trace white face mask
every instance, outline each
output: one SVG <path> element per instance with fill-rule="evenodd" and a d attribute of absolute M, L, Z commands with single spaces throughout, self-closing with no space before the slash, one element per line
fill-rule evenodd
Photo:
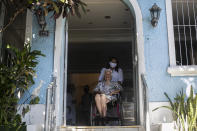
<path fill-rule="evenodd" d="M 111 62 L 109 63 L 111 68 L 115 68 L 117 65 L 117 63 L 113 63 Z"/>

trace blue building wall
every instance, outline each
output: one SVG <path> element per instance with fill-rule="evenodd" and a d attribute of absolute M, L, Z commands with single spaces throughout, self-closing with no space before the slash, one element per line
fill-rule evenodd
<path fill-rule="evenodd" d="M 165 91 L 172 98 L 183 88 L 185 92 L 187 85 L 186 83 L 192 83 L 196 91 L 197 89 L 195 85 L 197 82 L 197 77 L 172 77 L 167 73 L 167 69 L 169 66 L 169 52 L 168 43 L 167 28 L 166 13 L 165 0 L 137 0 L 140 7 L 143 18 L 143 23 L 144 45 L 145 64 L 146 68 L 146 77 L 149 90 L 149 98 L 150 102 L 157 102 L 168 101 L 164 95 Z M 54 20 L 47 20 L 48 22 L 46 29 L 49 30 L 50 33 L 48 37 L 38 37 L 39 26 L 34 16 L 33 23 L 33 34 L 35 34 L 35 38 L 33 38 L 32 45 L 32 49 L 41 50 L 47 57 L 39 57 L 40 64 L 36 67 L 37 73 L 37 77 L 35 80 L 36 84 L 30 89 L 30 92 L 39 85 L 41 80 L 43 81 L 42 87 L 40 93 L 40 99 L 41 99 L 40 103 L 45 103 L 46 89 L 48 85 L 51 80 L 51 76 L 53 72 L 53 62 L 54 34 L 55 24 Z M 155 3 L 162 9 L 158 25 L 157 27 L 153 28 L 150 22 L 151 21 L 149 9 L 151 8 L 154 3 Z M 131 5 L 128 6 L 132 9 Z M 124 0 L 127 1 L 128 4 L 128 0 Z"/>
<path fill-rule="evenodd" d="M 52 79 L 53 69 L 53 62 L 54 44 L 55 25 L 55 22 L 53 18 L 49 18 L 51 17 L 51 14 L 49 14 L 46 19 L 47 23 L 47 25 L 45 29 L 49 31 L 49 36 L 47 37 L 40 37 L 39 34 L 39 30 L 41 30 L 41 28 L 39 26 L 36 18 L 35 15 L 33 16 L 32 33 L 33 34 L 32 41 L 32 50 L 39 50 L 44 54 L 47 56 L 43 57 L 42 56 L 38 58 L 39 62 L 39 63 L 35 69 L 36 69 L 36 77 L 34 78 L 35 82 L 35 83 L 29 90 L 29 92 L 32 93 L 34 89 L 40 86 L 41 86 L 40 91 L 39 98 L 40 96 L 40 104 L 44 104 L 46 100 L 46 90 L 48 86 Z M 28 98 L 29 94 L 29 93 L 25 93 L 24 97 L 21 99 L 19 103 L 22 103 Z M 28 101 L 27 102 L 28 104 Z"/>
<path fill-rule="evenodd" d="M 194 87 L 197 82 L 197 77 L 172 77 L 167 73 L 167 69 L 169 66 L 169 50 L 168 41 L 167 26 L 165 0 L 138 0 L 138 3 L 141 9 L 142 14 L 143 18 L 143 22 L 144 44 L 144 49 L 146 72 L 148 88 L 149 88 L 149 98 L 150 102 L 158 102 L 167 101 L 166 97 L 164 96 L 164 92 L 168 92 L 166 93 L 172 98 L 179 92 L 183 89 L 185 90 L 187 86 L 187 82 L 192 84 Z M 153 28 L 150 21 L 151 21 L 149 8 L 150 10 L 151 6 L 155 3 L 162 9 L 158 25 L 157 27 Z M 196 88 L 195 86 L 195 90 L 197 90 Z"/>

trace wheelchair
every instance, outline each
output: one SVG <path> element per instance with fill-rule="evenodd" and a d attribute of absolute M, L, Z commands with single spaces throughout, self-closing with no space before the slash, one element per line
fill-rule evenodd
<path fill-rule="evenodd" d="M 122 124 L 122 116 L 123 116 L 122 112 L 122 108 L 121 93 L 116 94 L 117 96 L 117 100 L 115 101 L 111 101 L 108 103 L 107 104 L 107 110 L 106 117 L 104 119 L 100 117 L 99 112 L 98 112 L 94 98 L 94 96 L 92 101 L 91 103 L 90 116 L 90 120 L 91 126 L 103 126 L 111 124 L 109 125 L 111 126 L 115 125 L 117 126 L 121 126 Z"/>

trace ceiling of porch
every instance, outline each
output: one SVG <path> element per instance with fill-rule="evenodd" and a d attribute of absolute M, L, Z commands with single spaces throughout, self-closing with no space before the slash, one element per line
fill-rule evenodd
<path fill-rule="evenodd" d="M 83 0 L 87 5 L 86 9 L 86 13 L 84 13 L 81 9 L 80 11 L 82 16 L 79 18 L 76 16 L 70 16 L 69 19 L 68 23 L 69 33 L 69 42 L 75 43 L 100 42 L 127 42 L 131 41 L 131 33 L 133 32 L 134 28 L 134 19 L 130 11 L 126 5 L 120 0 Z"/>
<path fill-rule="evenodd" d="M 81 10 L 82 17 L 80 18 L 73 16 L 69 17 L 68 25 L 69 31 L 68 35 L 69 39 L 68 61 L 69 65 L 68 66 L 70 72 L 99 72 L 100 70 L 105 64 L 108 60 L 108 56 L 114 56 L 118 58 L 121 64 L 121 66 L 124 70 L 131 70 L 132 64 L 132 41 L 134 34 L 134 19 L 130 12 L 128 8 L 122 1 L 118 0 L 83 0 L 87 5 L 86 9 L 88 13 L 84 14 Z"/>

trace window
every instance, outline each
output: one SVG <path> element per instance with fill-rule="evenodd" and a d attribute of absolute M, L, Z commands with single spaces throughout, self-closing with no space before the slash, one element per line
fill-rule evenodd
<path fill-rule="evenodd" d="M 8 28 L 1 33 L 0 34 L 0 61 L 7 61 L 7 57 L 9 53 L 5 50 L 7 44 L 11 45 L 20 49 L 23 48 L 25 40 L 26 42 L 28 37 L 29 40 L 31 44 L 32 38 L 32 13 L 30 10 L 26 10 L 18 15 L 15 19 L 14 22 L 9 25 Z M 5 5 L 4 7 L 3 3 L 0 3 L 0 28 L 2 25 L 2 27 L 8 24 L 12 15 L 13 14 L 8 11 L 7 12 Z"/>
<path fill-rule="evenodd" d="M 168 68 L 168 72 L 172 75 L 176 76 L 185 75 L 197 75 L 197 23 L 197 1 L 195 0 L 167 0 L 166 3 L 167 20 L 168 28 L 169 47 L 170 63 L 170 67 Z"/>

